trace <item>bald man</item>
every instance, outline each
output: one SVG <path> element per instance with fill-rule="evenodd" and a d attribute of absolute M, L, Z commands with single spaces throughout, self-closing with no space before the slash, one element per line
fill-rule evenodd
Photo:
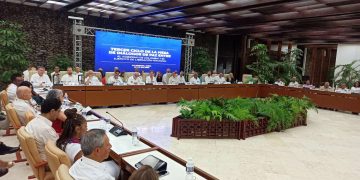
<path fill-rule="evenodd" d="M 142 80 L 140 77 L 140 76 L 139 72 L 135 72 L 134 75 L 129 77 L 127 81 L 127 84 L 130 85 L 138 85 L 142 84 L 143 81 Z"/>
<path fill-rule="evenodd" d="M 18 86 L 16 93 L 17 97 L 13 103 L 14 108 L 17 114 L 22 125 L 25 126 L 27 122 L 26 123 L 25 117 L 25 113 L 27 112 L 31 112 L 35 117 L 36 113 L 36 112 L 34 108 L 30 105 L 30 101 L 32 97 L 32 93 L 31 89 L 25 86 L 20 86 L 19 88 Z"/>

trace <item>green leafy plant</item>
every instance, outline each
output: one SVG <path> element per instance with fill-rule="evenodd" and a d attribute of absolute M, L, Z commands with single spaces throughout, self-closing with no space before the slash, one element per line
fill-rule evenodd
<path fill-rule="evenodd" d="M 277 63 L 271 60 L 268 54 L 267 46 L 263 44 L 258 44 L 252 47 L 250 56 L 254 56 L 256 58 L 256 62 L 254 62 L 251 64 L 246 66 L 248 69 L 253 71 L 256 76 L 258 76 L 259 81 L 264 83 L 264 82 L 268 81 L 269 82 L 273 82 L 275 77 L 274 78 L 274 73 L 276 68 L 278 65 Z"/>
<path fill-rule="evenodd" d="M 335 74 L 333 80 L 334 84 L 339 85 L 343 83 L 347 84 L 348 87 L 351 87 L 355 81 L 360 80 L 360 60 L 355 60 L 348 64 L 340 65 L 335 66 L 333 70 L 331 71 L 335 72 Z"/>
<path fill-rule="evenodd" d="M 50 58 L 49 63 L 50 61 L 50 69 L 54 69 L 55 66 L 60 66 L 58 67 L 62 70 L 66 70 L 68 66 L 72 67 L 74 65 L 73 60 L 67 55 L 63 54 L 59 54 L 57 55 L 53 56 L 55 57 Z"/>
<path fill-rule="evenodd" d="M 22 72 L 26 68 L 28 64 L 28 60 L 26 58 L 26 53 L 30 51 L 30 49 L 27 44 L 26 39 L 26 34 L 22 30 L 22 26 L 15 23 L 0 20 L 0 81 L 5 83 L 10 81 L 10 76 L 14 73 L 18 72 Z"/>
<path fill-rule="evenodd" d="M 303 70 L 304 69 L 299 66 L 300 62 L 300 60 L 303 54 L 303 52 L 301 49 L 295 48 L 289 52 L 284 56 L 282 58 L 277 64 L 277 77 L 279 77 L 283 79 L 286 83 L 289 83 L 291 78 L 295 76 L 299 80 L 303 79 L 300 77 L 302 77 L 301 73 Z"/>
<path fill-rule="evenodd" d="M 201 75 L 201 74 L 205 73 L 210 70 L 213 69 L 214 63 L 214 59 L 211 57 L 207 48 L 199 47 L 194 47 L 192 61 L 192 68 Z"/>
<path fill-rule="evenodd" d="M 217 98 L 206 100 L 197 100 L 189 101 L 181 100 L 177 105 L 181 107 L 180 112 L 182 118 L 187 119 L 197 119 L 209 121 L 217 120 L 221 121 L 224 119 L 235 121 L 251 120 L 257 124 L 258 117 L 264 117 L 268 118 L 268 122 L 267 131 L 287 129 L 292 126 L 299 115 L 304 115 L 308 109 L 312 109 L 316 106 L 307 98 L 298 98 L 274 95 L 270 97 L 261 99 L 259 98 L 239 98 L 229 99 Z"/>

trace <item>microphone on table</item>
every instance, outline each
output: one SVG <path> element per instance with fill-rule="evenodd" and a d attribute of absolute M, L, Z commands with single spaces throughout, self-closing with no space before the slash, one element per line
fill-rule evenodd
<path fill-rule="evenodd" d="M 109 130 L 110 133 L 117 137 L 119 136 L 126 135 L 127 135 L 127 134 L 123 127 L 123 123 L 118 119 L 111 114 L 112 113 L 106 112 L 108 114 L 116 120 L 121 124 L 121 127 L 117 126 L 115 126 Z"/>

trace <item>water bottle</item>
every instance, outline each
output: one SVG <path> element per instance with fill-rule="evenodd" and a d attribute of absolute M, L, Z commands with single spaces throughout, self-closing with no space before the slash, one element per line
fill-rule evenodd
<path fill-rule="evenodd" d="M 64 104 L 65 106 L 69 106 L 69 102 L 68 95 L 69 94 L 65 93 L 64 98 Z"/>
<path fill-rule="evenodd" d="M 192 159 L 193 158 L 189 158 L 186 164 L 186 173 L 185 180 L 192 180 L 196 179 L 194 175 L 194 163 Z"/>
<path fill-rule="evenodd" d="M 135 147 L 138 143 L 138 135 L 137 128 L 134 128 L 132 131 L 132 143 Z"/>

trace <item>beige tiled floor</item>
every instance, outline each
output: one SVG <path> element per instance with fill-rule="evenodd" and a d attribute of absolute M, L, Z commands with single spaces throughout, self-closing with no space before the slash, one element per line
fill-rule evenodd
<path fill-rule="evenodd" d="M 103 114 L 108 111 L 121 119 L 125 126 L 129 128 L 137 127 L 141 135 L 158 145 L 185 159 L 189 157 L 193 158 L 197 166 L 215 176 L 221 179 L 229 180 L 236 179 L 248 179 L 252 180 L 261 179 L 318 179 L 337 179 L 356 180 L 360 179 L 360 116 L 345 113 L 321 110 L 317 113 L 313 111 L 308 112 L 308 126 L 294 128 L 278 133 L 272 133 L 241 140 L 211 139 L 178 139 L 170 137 L 172 117 L 178 115 L 178 107 L 172 103 L 167 105 L 153 105 L 103 109 L 97 109 L 96 111 Z M 10 172 L 8 176 L 3 177 L 3 179 L 24 179 L 31 174 L 30 168 L 26 167 L 24 163 L 18 163 Z M 15 145 L 17 144 L 15 137 L 5 137 L 1 139 L 8 144 Z M 10 160 L 15 156 L 11 155 L 1 156 L 1 159 Z"/>

